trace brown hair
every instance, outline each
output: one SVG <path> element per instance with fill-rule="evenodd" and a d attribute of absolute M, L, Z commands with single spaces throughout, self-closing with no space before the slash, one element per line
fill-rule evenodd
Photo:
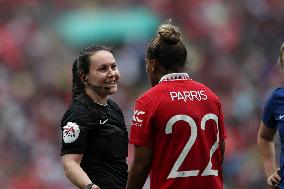
<path fill-rule="evenodd" d="M 170 71 L 177 72 L 180 68 L 184 68 L 186 62 L 187 56 L 187 51 L 182 41 L 181 40 L 181 34 L 179 28 L 171 24 L 171 19 L 169 19 L 169 20 L 159 26 L 156 35 L 150 42 L 147 49 L 147 59 L 154 59 L 158 61 L 163 67 L 166 71 Z"/>

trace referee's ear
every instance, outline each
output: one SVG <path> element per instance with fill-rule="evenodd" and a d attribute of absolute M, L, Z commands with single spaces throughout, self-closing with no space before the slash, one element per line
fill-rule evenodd
<path fill-rule="evenodd" d="M 86 82 L 87 80 L 87 76 L 82 72 L 80 72 L 80 79 L 82 82 Z"/>

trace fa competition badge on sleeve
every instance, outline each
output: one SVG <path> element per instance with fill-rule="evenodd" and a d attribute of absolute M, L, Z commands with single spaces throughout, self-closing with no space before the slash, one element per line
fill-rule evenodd
<path fill-rule="evenodd" d="M 80 132 L 80 128 L 79 127 L 76 123 L 70 122 L 68 122 L 63 128 L 63 139 L 65 143 L 71 143 L 75 141 L 78 137 Z"/>

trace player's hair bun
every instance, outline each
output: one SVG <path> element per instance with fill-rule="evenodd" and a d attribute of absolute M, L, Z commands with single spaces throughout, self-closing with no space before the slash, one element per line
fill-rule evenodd
<path fill-rule="evenodd" d="M 179 41 L 180 41 L 181 35 L 178 27 L 172 25 L 171 23 L 171 19 L 169 19 L 166 23 L 161 25 L 158 30 L 157 33 L 158 34 L 160 39 L 163 40 L 168 43 L 175 43 Z"/>

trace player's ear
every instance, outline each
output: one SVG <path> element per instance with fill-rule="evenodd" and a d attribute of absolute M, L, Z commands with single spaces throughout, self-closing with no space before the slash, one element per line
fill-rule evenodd
<path fill-rule="evenodd" d="M 152 63 L 152 70 L 154 73 L 158 71 L 160 69 L 160 65 L 158 61 L 154 59 L 152 59 L 153 60 L 150 60 L 151 65 Z"/>

